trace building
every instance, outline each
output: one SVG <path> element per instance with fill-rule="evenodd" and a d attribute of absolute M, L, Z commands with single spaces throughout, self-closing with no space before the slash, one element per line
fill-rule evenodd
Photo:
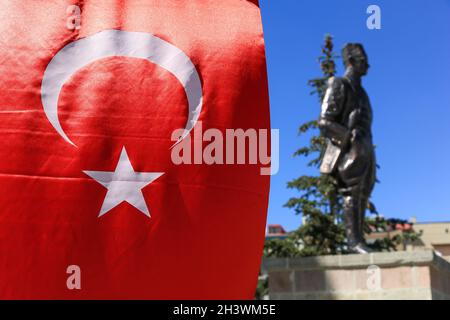
<path fill-rule="evenodd" d="M 395 225 L 388 231 L 378 232 L 375 230 L 370 234 L 366 235 L 367 242 L 370 243 L 377 239 L 381 239 L 386 237 L 390 238 L 400 234 L 404 231 L 410 230 L 411 227 L 416 232 L 420 234 L 420 240 L 407 244 L 400 244 L 397 248 L 398 251 L 403 251 L 422 250 L 433 249 L 439 255 L 450 261 L 450 222 L 422 222 L 418 223 L 415 218 L 411 218 L 409 223 Z"/>
<path fill-rule="evenodd" d="M 421 234 L 421 240 L 413 244 L 418 249 L 424 248 L 425 249 L 433 249 L 446 258 L 450 260 L 450 222 L 423 222 L 419 223 L 415 223 L 413 227 L 415 231 Z"/>
<path fill-rule="evenodd" d="M 269 224 L 267 227 L 266 240 L 273 239 L 283 239 L 287 237 L 289 235 L 288 234 L 282 226 L 278 224 Z"/>

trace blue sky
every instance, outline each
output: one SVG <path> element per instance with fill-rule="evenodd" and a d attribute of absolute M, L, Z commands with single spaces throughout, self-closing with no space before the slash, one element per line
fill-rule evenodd
<path fill-rule="evenodd" d="M 321 75 L 317 59 L 325 33 L 329 33 L 334 37 L 337 54 L 345 42 L 362 42 L 367 52 L 371 68 L 363 83 L 370 96 L 374 113 L 374 142 L 377 146 L 377 161 L 381 168 L 378 172 L 380 183 L 376 185 L 372 198 L 380 213 L 387 217 L 408 218 L 415 215 L 419 221 L 450 221 L 450 121 L 450 0 L 381 1 L 347 0 L 338 1 L 260 0 L 266 44 L 270 91 L 272 128 L 280 128 L 280 172 L 272 177 L 268 223 L 281 223 L 288 231 L 298 227 L 302 217 L 295 215 L 294 211 L 283 207 L 288 198 L 297 194 L 286 188 L 286 183 L 293 178 L 312 171 L 306 167 L 306 160 L 291 155 L 297 148 L 308 143 L 306 138 L 297 136 L 298 126 L 305 121 L 316 118 L 320 112 L 317 97 L 309 95 L 308 79 Z M 381 7 L 381 30 L 370 30 L 366 28 L 367 8 L 371 3 Z M 342 62 L 338 60 L 338 74 L 343 72 Z"/>

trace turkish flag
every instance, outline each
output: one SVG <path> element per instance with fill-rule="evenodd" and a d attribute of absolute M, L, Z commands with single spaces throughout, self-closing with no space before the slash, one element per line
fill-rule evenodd
<path fill-rule="evenodd" d="M 269 129 L 269 110 L 265 53 L 260 12 L 257 1 L 231 0 L 110 0 L 43 0 L 25 1 L 3 0 L 0 4 L 0 299 L 253 299 L 263 247 L 270 177 L 261 175 L 262 164 L 173 163 L 173 150 L 187 141 L 205 147 L 209 143 L 192 135 L 201 125 L 203 132 L 214 127 L 223 133 L 228 129 Z M 185 133 L 176 146 L 171 133 L 181 128 Z"/>

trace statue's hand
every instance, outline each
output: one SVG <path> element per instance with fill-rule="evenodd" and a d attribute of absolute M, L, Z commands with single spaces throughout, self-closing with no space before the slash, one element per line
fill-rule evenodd
<path fill-rule="evenodd" d="M 352 137 L 352 135 L 350 131 L 346 131 L 339 139 L 335 137 L 331 139 L 333 143 L 341 149 L 344 150 L 347 148 L 351 141 Z"/>

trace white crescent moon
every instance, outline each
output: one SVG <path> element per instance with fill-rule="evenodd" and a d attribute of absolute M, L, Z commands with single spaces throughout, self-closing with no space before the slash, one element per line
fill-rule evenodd
<path fill-rule="evenodd" d="M 63 86 L 77 70 L 99 59 L 116 56 L 120 56 L 144 59 L 162 67 L 174 75 L 184 87 L 188 102 L 189 113 L 185 130 L 179 141 L 185 138 L 193 128 L 198 120 L 203 105 L 203 95 L 201 81 L 195 66 L 185 53 L 173 45 L 151 34 L 139 32 L 131 32 L 119 30 L 105 30 L 91 36 L 70 43 L 64 47 L 52 58 L 47 67 L 44 74 L 41 87 L 41 99 L 44 111 L 49 121 L 56 130 L 66 141 L 75 146 L 63 130 L 58 118 L 58 99 Z"/>

